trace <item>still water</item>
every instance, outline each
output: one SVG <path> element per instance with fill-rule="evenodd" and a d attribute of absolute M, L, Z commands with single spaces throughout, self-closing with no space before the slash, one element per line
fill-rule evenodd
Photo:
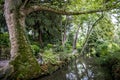
<path fill-rule="evenodd" d="M 98 65 L 96 66 L 93 61 L 95 61 L 91 58 L 92 59 L 88 58 L 85 58 L 82 57 L 78 58 L 70 62 L 71 63 L 61 69 L 50 75 L 42 77 L 43 78 L 36 79 L 39 80 L 111 80 L 111 78 L 107 76 L 110 76 L 106 74 L 104 70 L 106 70 L 107 69 L 101 70 L 101 69 Z"/>

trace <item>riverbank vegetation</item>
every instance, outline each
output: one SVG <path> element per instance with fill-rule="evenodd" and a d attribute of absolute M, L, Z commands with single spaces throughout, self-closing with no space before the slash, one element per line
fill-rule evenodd
<path fill-rule="evenodd" d="M 119 4 L 120 6 L 120 1 L 118 0 L 74 0 L 76 1 L 70 0 L 15 0 L 1 0 L 0 3 L 0 56 L 0 60 L 9 60 L 9 64 L 7 65 L 7 69 L 3 69 L 7 71 L 9 66 L 9 72 L 5 72 L 5 78 L 9 77 L 12 79 L 30 79 L 35 78 L 44 74 L 52 73 L 59 68 L 68 63 L 74 58 L 82 55 L 83 57 L 94 58 L 94 63 L 104 68 L 105 66 L 108 70 L 108 74 L 111 74 L 113 80 L 117 80 L 120 79 L 120 13 Z M 3 74 L 2 67 L 0 73 Z M 4 78 L 1 75 L 0 78 Z"/>

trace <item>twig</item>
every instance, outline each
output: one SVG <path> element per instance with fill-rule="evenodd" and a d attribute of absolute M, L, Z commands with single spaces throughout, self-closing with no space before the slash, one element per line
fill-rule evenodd
<path fill-rule="evenodd" d="M 25 1 L 22 7 L 20 8 L 24 8 L 29 0 L 25 0 Z"/>

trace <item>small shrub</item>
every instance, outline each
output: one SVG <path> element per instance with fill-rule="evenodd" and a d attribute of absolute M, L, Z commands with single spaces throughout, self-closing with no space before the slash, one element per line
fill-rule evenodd
<path fill-rule="evenodd" d="M 50 63 L 55 64 L 57 60 L 57 55 L 53 54 L 53 53 L 52 49 L 48 50 L 45 50 L 43 54 L 43 59 L 45 63 Z"/>
<path fill-rule="evenodd" d="M 36 57 L 40 51 L 40 50 L 39 46 L 35 45 L 31 45 L 32 51 L 33 49 L 33 53 Z"/>

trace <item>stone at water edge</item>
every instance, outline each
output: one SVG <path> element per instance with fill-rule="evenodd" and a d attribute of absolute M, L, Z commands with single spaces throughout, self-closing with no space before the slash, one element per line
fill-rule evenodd
<path fill-rule="evenodd" d="M 0 61 L 0 79 L 4 78 L 4 79 L 8 77 L 9 76 L 11 76 L 9 75 L 13 72 L 13 68 L 12 65 L 9 65 L 9 61 Z"/>

